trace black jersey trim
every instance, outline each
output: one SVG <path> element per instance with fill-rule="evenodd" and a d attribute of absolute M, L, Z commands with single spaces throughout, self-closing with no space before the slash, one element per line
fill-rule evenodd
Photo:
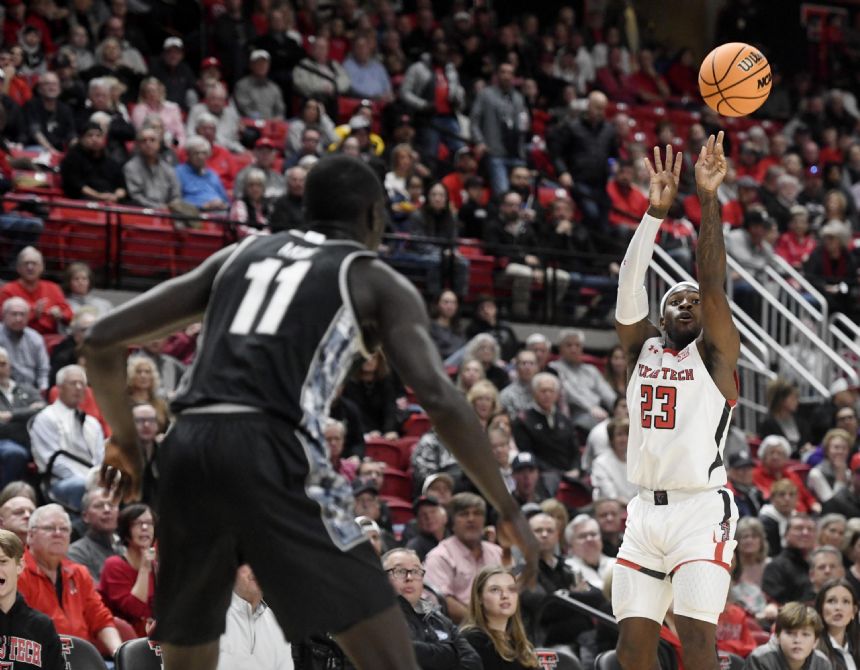
<path fill-rule="evenodd" d="M 717 448 L 717 452 L 715 460 L 710 466 L 708 472 L 708 479 L 714 470 L 719 467 L 724 465 L 720 451 L 720 446 L 726 434 L 732 411 L 732 406 L 729 401 L 725 401 L 721 418 L 715 433 L 715 440 Z"/>
<path fill-rule="evenodd" d="M 358 258 L 377 258 L 377 253 L 366 250 L 362 250 L 351 253 L 342 260 L 339 272 L 339 287 L 342 301 L 356 326 L 357 330 L 357 341 L 360 354 L 366 359 L 371 357 L 372 353 L 366 346 L 361 329 L 361 325 L 358 319 L 353 303 L 348 283 L 348 273 L 351 266 L 352 262 Z"/>

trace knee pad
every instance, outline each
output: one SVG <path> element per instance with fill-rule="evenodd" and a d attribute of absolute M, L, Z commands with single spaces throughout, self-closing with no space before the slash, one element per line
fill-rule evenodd
<path fill-rule="evenodd" d="M 692 561 L 681 566 L 673 575 L 674 614 L 680 615 L 716 624 L 720 614 L 724 609 L 730 583 L 730 574 L 724 567 L 707 561 Z"/>

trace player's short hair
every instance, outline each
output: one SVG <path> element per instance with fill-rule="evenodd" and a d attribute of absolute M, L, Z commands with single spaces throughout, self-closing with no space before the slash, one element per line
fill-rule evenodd
<path fill-rule="evenodd" d="M 310 169 L 307 176 L 304 195 L 304 211 L 306 220 L 310 223 L 315 221 L 328 222 L 354 222 L 360 220 L 369 228 L 369 223 L 365 220 L 368 210 L 383 198 L 383 191 L 379 179 L 372 169 L 359 159 L 341 154 L 334 154 L 323 158 Z"/>
<path fill-rule="evenodd" d="M 780 609 L 776 619 L 776 632 L 778 636 L 783 631 L 792 631 L 804 628 L 812 628 L 816 637 L 820 637 L 823 630 L 823 622 L 815 609 L 799 602 L 788 602 Z"/>
<path fill-rule="evenodd" d="M 0 551 L 18 564 L 24 555 L 24 546 L 21 540 L 14 532 L 0 528 Z"/>
<path fill-rule="evenodd" d="M 486 503 L 483 498 L 475 494 L 467 492 L 461 492 L 452 497 L 450 505 L 452 516 L 455 516 L 460 513 L 476 508 L 486 515 Z"/>

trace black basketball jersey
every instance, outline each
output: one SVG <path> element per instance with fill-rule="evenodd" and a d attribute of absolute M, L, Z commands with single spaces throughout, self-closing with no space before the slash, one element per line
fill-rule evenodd
<path fill-rule="evenodd" d="M 183 379 L 172 405 L 174 412 L 220 403 L 250 406 L 284 419 L 315 437 L 322 438 L 320 422 L 327 418 L 331 401 L 358 353 L 366 354 L 347 288 L 347 274 L 352 261 L 359 257 L 376 257 L 361 244 L 347 240 L 330 240 L 320 233 L 291 231 L 270 236 L 247 238 L 225 262 L 215 279 L 198 344 L 196 359 Z"/>

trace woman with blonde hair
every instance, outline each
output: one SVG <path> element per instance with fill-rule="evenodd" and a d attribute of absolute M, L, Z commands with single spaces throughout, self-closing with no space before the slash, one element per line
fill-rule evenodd
<path fill-rule="evenodd" d="M 522 670 L 539 667 L 534 647 L 527 638 L 520 613 L 519 600 L 519 591 L 516 579 L 509 569 L 502 567 L 485 567 L 478 574 L 473 583 L 467 619 L 462 628 L 464 636 L 481 657 L 485 670 Z"/>
<path fill-rule="evenodd" d="M 498 389 L 487 379 L 476 382 L 469 390 L 466 396 L 467 401 L 471 404 L 485 430 L 489 427 L 489 424 L 493 417 L 501 411 Z"/>
<path fill-rule="evenodd" d="M 155 408 L 158 421 L 159 432 L 164 433 L 168 426 L 171 417 L 167 404 L 163 397 L 159 373 L 155 364 L 150 358 L 140 355 L 130 356 L 127 362 L 127 391 L 132 405 L 149 404 Z"/>
<path fill-rule="evenodd" d="M 481 380 L 486 379 L 484 368 L 480 361 L 476 359 L 467 357 L 463 359 L 458 372 L 456 383 L 457 388 L 465 394 L 469 391 L 474 384 Z"/>
<path fill-rule="evenodd" d="M 148 115 L 157 115 L 164 122 L 165 140 L 168 146 L 184 146 L 186 139 L 186 133 L 182 118 L 180 107 L 175 103 L 166 99 L 166 90 L 164 84 L 158 79 L 154 77 L 146 77 L 140 85 L 138 101 L 131 114 L 131 120 L 136 129 L 140 130 Z"/>
<path fill-rule="evenodd" d="M 762 589 L 763 570 L 769 561 L 768 554 L 769 547 L 764 526 L 757 517 L 743 517 L 738 522 L 735 536 L 738 544 L 735 553 L 735 566 L 733 571 L 734 583 L 730 592 L 730 599 L 744 607 L 749 612 L 757 616 L 764 614 L 767 606 L 767 600 Z"/>

